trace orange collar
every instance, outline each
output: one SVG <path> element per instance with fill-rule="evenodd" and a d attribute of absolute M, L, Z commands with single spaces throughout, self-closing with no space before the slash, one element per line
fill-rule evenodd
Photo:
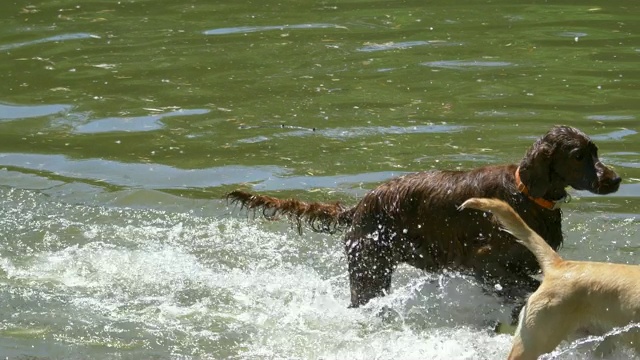
<path fill-rule="evenodd" d="M 525 184 L 521 180 L 519 170 L 519 166 L 515 173 L 515 178 L 517 189 L 531 200 L 540 206 L 546 209 L 551 210 L 558 209 L 557 204 L 558 205 L 556 201 L 552 201 L 539 197 L 534 197 L 529 194 L 529 191 Z"/>

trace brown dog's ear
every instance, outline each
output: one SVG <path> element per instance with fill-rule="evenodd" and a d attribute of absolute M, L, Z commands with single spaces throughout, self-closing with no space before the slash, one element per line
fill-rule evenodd
<path fill-rule="evenodd" d="M 520 165 L 520 178 L 529 191 L 529 194 L 534 197 L 543 197 L 546 192 L 551 188 L 551 169 L 552 147 L 547 143 L 540 139 L 528 150 Z"/>

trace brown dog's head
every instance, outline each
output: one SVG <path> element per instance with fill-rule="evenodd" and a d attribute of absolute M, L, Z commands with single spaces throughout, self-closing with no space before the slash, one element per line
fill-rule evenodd
<path fill-rule="evenodd" d="M 532 197 L 544 197 L 550 200 L 556 200 L 566 195 L 564 188 L 570 186 L 578 190 L 587 190 L 596 194 L 608 194 L 617 191 L 622 179 L 611 169 L 600 162 L 597 152 L 597 146 L 581 131 L 575 128 L 567 126 L 554 126 L 548 133 L 534 143 L 532 147 L 528 150 L 520 165 L 520 177 L 529 190 Z"/>

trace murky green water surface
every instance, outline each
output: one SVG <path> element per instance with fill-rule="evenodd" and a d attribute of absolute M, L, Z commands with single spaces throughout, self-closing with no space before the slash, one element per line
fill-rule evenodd
<path fill-rule="evenodd" d="M 187 1 L 107 1 L 0 2 L 0 356 L 54 359 L 85 358 L 110 359 L 149 358 L 492 359 L 506 356 L 511 338 L 486 331 L 494 319 L 508 317 L 509 311 L 470 279 L 422 273 L 403 267 L 394 281 L 394 293 L 360 310 L 347 309 L 348 286 L 340 236 L 298 235 L 285 224 L 249 221 L 221 199 L 227 191 L 240 187 L 269 194 L 354 203 L 366 190 L 396 175 L 433 168 L 450 169 L 518 161 L 532 142 L 555 124 L 571 124 L 590 134 L 599 146 L 601 158 L 625 179 L 618 193 L 602 197 L 573 190 L 573 201 L 565 207 L 566 257 L 639 263 L 640 175 L 640 5 L 630 0 L 601 3 L 498 1 Z M 558 358 L 590 357 L 589 345 L 574 349 L 567 343 Z M 385 322 L 375 314 L 382 306 L 396 310 L 398 319 Z"/>

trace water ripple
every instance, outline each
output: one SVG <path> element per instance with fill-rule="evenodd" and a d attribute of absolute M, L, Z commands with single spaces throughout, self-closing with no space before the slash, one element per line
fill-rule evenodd
<path fill-rule="evenodd" d="M 339 128 L 323 130 L 317 130 L 316 133 L 318 133 L 329 138 L 342 139 L 352 138 L 365 136 L 384 135 L 411 134 L 434 133 L 448 133 L 461 131 L 466 128 L 465 126 L 451 125 L 419 125 L 415 126 L 405 126 L 407 127 L 396 126 L 382 127 L 384 126 L 369 127 Z M 299 136 L 305 134 L 301 132 L 293 132 L 285 135 L 286 136 Z"/>
<path fill-rule="evenodd" d="M 180 116 L 199 115 L 209 113 L 209 110 L 203 109 L 183 109 L 167 113 L 135 117 L 113 117 L 96 120 L 76 127 L 75 130 L 76 133 L 93 133 L 116 132 L 140 132 L 156 130 L 162 128 L 162 124 L 159 122 L 162 118 Z"/>
<path fill-rule="evenodd" d="M 583 37 L 588 36 L 588 34 L 583 32 L 560 32 L 562 33 L 558 33 L 557 36 L 564 37 L 568 37 L 576 39 L 579 38 Z"/>
<path fill-rule="evenodd" d="M 603 134 L 599 134 L 591 136 L 593 140 L 603 141 L 612 140 L 621 140 L 626 137 L 628 136 L 637 134 L 637 131 L 630 129 L 620 129 L 622 130 L 613 131 L 608 133 Z"/>
<path fill-rule="evenodd" d="M 286 174 L 287 170 L 274 166 L 226 166 L 204 169 L 181 169 L 165 165 L 136 163 L 124 163 L 99 159 L 73 160 L 61 155 L 28 154 L 14 153 L 0 153 L 0 166 L 10 166 L 23 169 L 48 172 L 74 179 L 87 179 L 107 183 L 112 185 L 151 189 L 168 189 L 218 186 L 243 182 L 252 182 L 265 181 L 274 177 L 280 177 Z"/>
<path fill-rule="evenodd" d="M 628 120 L 635 120 L 636 118 L 635 116 L 631 115 L 591 115 L 586 117 L 586 119 L 600 121 L 609 121 Z"/>
<path fill-rule="evenodd" d="M 93 38 L 100 38 L 100 36 L 88 33 L 73 33 L 69 34 L 65 34 L 57 35 L 41 39 L 18 43 L 8 44 L 0 46 L 0 51 L 8 50 L 31 45 L 49 42 L 56 42 L 61 41 L 82 39 Z"/>
<path fill-rule="evenodd" d="M 455 69 L 476 68 L 492 68 L 507 67 L 514 66 L 514 64 L 510 62 L 496 61 L 480 61 L 474 60 L 470 61 L 452 60 L 444 60 L 440 61 L 427 62 L 421 63 L 421 65 L 430 67 L 439 68 Z"/>
<path fill-rule="evenodd" d="M 402 49 L 406 49 L 418 46 L 423 46 L 430 45 L 434 46 L 443 45 L 445 46 L 462 45 L 461 43 L 452 43 L 444 41 L 434 40 L 429 41 L 418 41 L 396 42 L 392 42 L 380 44 L 374 43 L 368 43 L 364 46 L 357 49 L 357 51 L 366 52 L 384 51 L 389 50 Z"/>
<path fill-rule="evenodd" d="M 69 111 L 71 109 L 71 105 L 56 104 L 44 105 L 12 105 L 0 103 L 0 120 L 13 120 L 27 118 L 41 117 L 60 113 Z"/>
<path fill-rule="evenodd" d="M 329 28 L 346 29 L 346 27 L 334 24 L 322 23 L 312 23 L 310 24 L 280 25 L 272 26 L 245 26 L 222 28 L 207 30 L 203 32 L 206 35 L 220 35 L 237 34 L 258 32 L 275 30 L 304 29 L 324 29 Z"/>
<path fill-rule="evenodd" d="M 300 129 L 293 131 L 273 135 L 273 137 L 301 137 L 314 135 L 315 136 L 322 136 L 333 139 L 347 139 L 370 136 L 383 135 L 415 134 L 430 133 L 444 133 L 459 132 L 466 128 L 465 126 L 453 125 L 418 125 L 414 126 L 393 126 L 385 127 L 381 126 L 367 127 L 340 128 L 322 129 Z M 239 140 L 240 143 L 256 143 L 271 140 L 268 136 L 261 135 L 256 137 Z"/>

